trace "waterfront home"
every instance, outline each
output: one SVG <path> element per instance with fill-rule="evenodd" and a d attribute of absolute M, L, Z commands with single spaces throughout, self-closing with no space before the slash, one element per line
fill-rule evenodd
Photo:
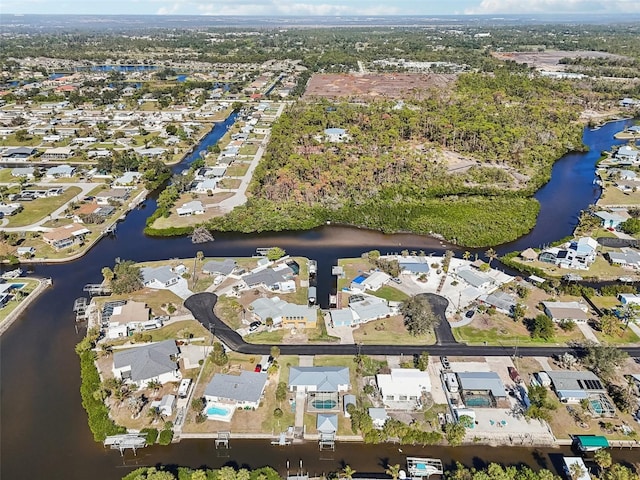
<path fill-rule="evenodd" d="M 166 289 L 179 282 L 180 278 L 169 266 L 160 266 L 158 267 L 144 267 L 140 270 L 142 277 L 144 286 L 147 287 L 157 289 Z"/>
<path fill-rule="evenodd" d="M 37 150 L 32 147 L 13 147 L 8 149 L 1 155 L 5 158 L 16 160 L 25 160 L 35 153 Z"/>
<path fill-rule="evenodd" d="M 611 178 L 617 180 L 627 180 L 634 181 L 638 180 L 638 176 L 636 172 L 626 169 L 612 168 L 607 171 L 610 177 Z"/>
<path fill-rule="evenodd" d="M 621 107 L 630 108 L 640 105 L 640 100 L 638 100 L 628 97 L 626 97 L 621 100 L 620 100 L 619 104 Z"/>
<path fill-rule="evenodd" d="M 182 377 L 177 362 L 179 350 L 174 339 L 137 347 L 126 350 L 118 351 L 113 354 L 113 373 L 115 377 L 134 384 L 144 389 L 149 382 L 156 381 L 163 384 L 180 381 Z"/>
<path fill-rule="evenodd" d="M 253 320 L 258 322 L 265 323 L 268 318 L 272 319 L 274 325 L 280 325 L 286 328 L 315 328 L 317 324 L 318 309 L 304 305 L 300 305 L 286 302 L 278 297 L 271 298 L 259 298 L 250 304 Z"/>
<path fill-rule="evenodd" d="M 181 206 L 176 209 L 178 216 L 183 217 L 194 215 L 200 215 L 206 213 L 203 204 L 199 201 L 195 200 L 190 202 L 185 203 Z"/>
<path fill-rule="evenodd" d="M 21 177 L 30 179 L 34 177 L 35 168 L 33 167 L 18 167 L 12 169 L 11 174 L 14 177 L 22 178 Z"/>
<path fill-rule="evenodd" d="M 618 252 L 607 252 L 605 256 L 611 264 L 619 265 L 623 267 L 633 268 L 636 269 L 640 268 L 640 252 L 632 248 L 623 248 Z"/>
<path fill-rule="evenodd" d="M 390 374 L 376 374 L 376 381 L 384 404 L 391 407 L 406 410 L 411 410 L 417 407 L 421 403 L 421 399 L 423 395 L 431 392 L 431 380 L 428 372 L 424 372 L 417 369 L 410 369 L 392 368 Z"/>
<path fill-rule="evenodd" d="M 569 302 L 552 302 L 548 301 L 546 302 L 542 302 L 544 309 L 544 313 L 555 322 L 572 321 L 579 323 L 586 323 L 590 317 L 587 306 L 575 301 Z"/>
<path fill-rule="evenodd" d="M 58 165 L 47 169 L 46 173 L 46 177 L 50 179 L 57 178 L 68 178 L 72 177 L 75 171 L 75 167 L 68 165 Z"/>
<path fill-rule="evenodd" d="M 125 188 L 111 188 L 113 189 L 105 190 L 100 192 L 95 195 L 95 200 L 98 205 L 108 205 L 112 203 L 118 203 L 123 204 L 128 198 L 130 193 L 129 189 Z"/>
<path fill-rule="evenodd" d="M 74 245 L 83 243 L 87 234 L 91 233 L 91 231 L 81 224 L 75 223 L 59 227 L 43 234 L 43 241 L 57 250 L 58 250 L 70 247 Z"/>
<path fill-rule="evenodd" d="M 467 266 L 463 266 L 458 268 L 455 272 L 457 276 L 471 286 L 478 289 L 486 290 L 492 288 L 494 285 L 494 281 L 491 277 L 480 271 L 475 269 L 470 268 Z"/>
<path fill-rule="evenodd" d="M 266 386 L 268 378 L 268 374 L 264 372 L 241 371 L 239 375 L 221 374 L 215 374 L 211 381 L 207 385 L 204 392 L 204 397 L 207 403 L 212 402 L 219 402 L 231 404 L 236 408 L 258 408 Z"/>
<path fill-rule="evenodd" d="M 44 160 L 65 160 L 73 155 L 73 150 L 68 147 L 58 147 L 56 148 L 50 148 L 45 150 L 41 158 Z"/>
<path fill-rule="evenodd" d="M 277 291 L 281 291 L 281 286 L 293 278 L 294 274 L 293 270 L 287 265 L 283 263 L 272 268 L 262 268 L 256 269 L 249 273 L 241 277 L 242 281 L 248 288 L 252 288 L 262 286 L 270 290 Z"/>
<path fill-rule="evenodd" d="M 17 255 L 23 257 L 29 257 L 34 255 L 36 251 L 35 247 L 29 246 L 25 246 L 27 247 L 18 247 L 16 251 Z"/>
<path fill-rule="evenodd" d="M 124 173 L 123 175 L 113 181 L 113 186 L 132 186 L 136 184 L 142 176 L 142 174 L 138 172 L 129 171 Z"/>
<path fill-rule="evenodd" d="M 485 407 L 496 407 L 498 401 L 503 401 L 507 400 L 507 394 L 502 381 L 497 373 L 491 372 L 457 372 L 456 374 L 461 392 L 461 396 L 466 407 L 476 408 Z"/>
<path fill-rule="evenodd" d="M 427 274 L 429 271 L 429 257 L 411 256 L 406 257 L 400 256 L 397 258 L 399 265 L 400 269 L 402 273 L 407 273 L 417 275 Z"/>
<path fill-rule="evenodd" d="M 379 290 L 382 286 L 390 281 L 391 276 L 384 272 L 380 271 L 375 271 L 367 275 L 361 275 L 357 277 L 351 282 L 350 289 L 355 292 L 364 292 L 367 290 L 375 291 Z"/>
<path fill-rule="evenodd" d="M 593 373 L 589 371 L 557 370 L 547 370 L 546 373 L 551 381 L 552 387 L 559 399 L 563 403 L 578 403 L 582 400 L 587 399 L 594 399 L 606 396 L 606 389 L 599 378 Z"/>
<path fill-rule="evenodd" d="M 349 308 L 353 313 L 353 324 L 365 323 L 370 321 L 390 317 L 394 312 L 389 306 L 387 301 L 377 297 L 368 296 L 362 300 L 353 302 L 349 301 Z"/>
<path fill-rule="evenodd" d="M 623 215 L 619 213 L 612 213 L 605 211 L 594 212 L 594 215 L 601 220 L 601 226 L 608 229 L 611 228 L 615 229 L 619 227 L 620 224 L 626 221 L 630 217 L 627 215 Z"/>
<path fill-rule="evenodd" d="M 218 179 L 212 178 L 207 178 L 207 179 L 196 183 L 195 187 L 192 190 L 193 192 L 201 194 L 206 194 L 216 189 L 217 187 Z"/>
<path fill-rule="evenodd" d="M 540 261 L 553 264 L 562 268 L 587 270 L 595 260 L 598 246 L 597 241 L 590 237 L 582 237 L 567 243 L 559 247 L 554 247 L 544 250 L 539 256 Z"/>
<path fill-rule="evenodd" d="M 140 324 L 149 320 L 150 310 L 144 302 L 128 301 L 123 305 L 115 306 L 109 319 L 111 323 L 127 324 L 131 323 Z"/>
<path fill-rule="evenodd" d="M 621 161 L 635 162 L 638 161 L 640 151 L 627 145 L 624 145 L 618 149 L 615 155 L 615 159 Z"/>
<path fill-rule="evenodd" d="M 153 148 L 140 148 L 134 149 L 137 154 L 144 157 L 157 157 L 163 155 L 167 150 L 163 148 L 155 147 Z"/>
<path fill-rule="evenodd" d="M 236 261 L 232 259 L 226 259 L 220 260 L 211 260 L 205 263 L 202 268 L 202 272 L 206 274 L 213 275 L 228 275 L 233 272 L 237 265 Z"/>

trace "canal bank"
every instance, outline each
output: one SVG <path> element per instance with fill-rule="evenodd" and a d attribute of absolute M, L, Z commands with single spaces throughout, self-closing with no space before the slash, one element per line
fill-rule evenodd
<path fill-rule="evenodd" d="M 254 467 L 271 464 L 283 474 L 286 462 L 301 459 L 312 474 L 339 470 L 343 461 L 362 473 L 383 473 L 386 463 L 403 463 L 406 455 L 441 458 L 449 465 L 456 461 L 478 467 L 491 460 L 506 464 L 525 463 L 535 467 L 552 466 L 554 456 L 570 450 L 559 449 L 464 447 L 413 447 L 390 445 L 338 444 L 335 452 L 319 452 L 315 443 L 272 448 L 266 441 L 239 440 L 232 442 L 229 451 L 215 450 L 212 440 L 189 440 L 166 447 L 151 447 L 121 458 L 118 452 L 107 450 L 93 441 L 80 400 L 80 372 L 74 345 L 83 337 L 74 330 L 73 300 L 83 295 L 84 284 L 101 282 L 101 267 L 113 265 L 116 258 L 144 261 L 194 257 L 200 249 L 207 256 L 249 257 L 258 247 L 281 246 L 291 255 L 305 256 L 318 261 L 318 296 L 324 307 L 335 282 L 330 270 L 339 258 L 357 257 L 366 251 L 398 252 L 404 249 L 440 253 L 448 247 L 436 239 L 409 234 L 391 235 L 350 228 L 325 226 L 310 231 L 270 233 L 252 235 L 217 233 L 215 242 L 194 246 L 188 238 L 150 238 L 142 233 L 146 219 L 155 209 L 154 194 L 133 211 L 119 225 L 115 235 L 106 237 L 77 262 L 55 265 L 27 265 L 27 269 L 43 277 L 52 277 L 54 282 L 0 339 L 0 423 L 2 430 L 0 477 L 9 479 L 30 478 L 75 478 L 88 476 L 97 480 L 121 478 L 130 469 L 146 465 L 164 464 L 219 467 L 225 464 Z M 592 190 L 593 168 L 586 156 L 615 144 L 606 126 L 594 132 L 585 131 L 585 144 L 599 146 L 586 154 L 571 154 L 558 161 L 545 195 L 537 198 L 543 203 L 539 222 L 552 228 L 542 228 L 518 241 L 527 246 L 550 242 L 573 231 L 572 220 L 599 193 Z M 638 451 L 613 449 L 614 461 L 633 462 Z M 567 202 L 578 195 L 585 204 L 574 204 L 575 212 L 552 208 L 554 204 Z M 571 170 L 586 171 L 579 182 L 563 183 L 571 180 Z M 509 244 L 498 247 L 501 252 L 517 249 Z M 613 122 L 613 131 L 622 129 L 620 122 Z M 564 173 L 555 179 L 556 168 Z M 39 461 L 31 461 L 36 451 Z M 185 168 L 181 163 L 174 171 Z"/>

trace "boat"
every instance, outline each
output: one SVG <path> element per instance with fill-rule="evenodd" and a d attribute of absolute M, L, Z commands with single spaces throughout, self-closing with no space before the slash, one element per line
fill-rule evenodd
<path fill-rule="evenodd" d="M 629 283 L 634 282 L 634 279 L 631 277 L 619 277 L 618 280 L 619 281 L 623 283 Z"/>
<path fill-rule="evenodd" d="M 19 277 L 23 274 L 23 270 L 19 268 L 10 271 L 4 272 L 1 276 L 2 279 L 14 279 Z"/>

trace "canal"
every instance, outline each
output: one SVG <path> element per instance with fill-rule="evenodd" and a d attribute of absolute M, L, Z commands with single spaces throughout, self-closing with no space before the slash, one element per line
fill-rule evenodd
<path fill-rule="evenodd" d="M 142 233 L 146 218 L 155 210 L 155 199 L 151 197 L 119 224 L 116 236 L 104 239 L 83 258 L 68 264 L 35 266 L 34 274 L 53 277 L 53 284 L 0 339 L 0 459 L 0 477 L 7 480 L 27 478 L 69 479 L 73 478 L 118 479 L 136 466 L 162 464 L 217 467 L 225 464 L 254 467 L 271 465 L 283 473 L 287 459 L 295 466 L 301 458 L 305 470 L 313 474 L 338 470 L 346 463 L 359 472 L 383 473 L 386 463 L 403 463 L 406 455 L 441 457 L 447 464 L 456 461 L 471 465 L 492 461 L 508 464 L 523 463 L 539 467 L 555 465 L 559 451 L 527 448 L 496 448 L 473 446 L 459 448 L 437 447 L 422 448 L 392 445 L 338 444 L 335 452 L 321 454 L 314 443 L 285 447 L 271 447 L 266 441 L 234 440 L 229 451 L 215 451 L 213 441 L 190 440 L 166 447 L 150 447 L 139 452 L 136 458 L 129 452 L 122 459 L 117 451 L 109 451 L 93 441 L 80 400 L 80 371 L 74 346 L 82 337 L 74 329 L 73 300 L 83 295 L 82 285 L 101 281 L 101 267 L 112 266 L 116 257 L 138 261 L 194 256 L 199 249 L 209 256 L 249 256 L 259 247 L 278 245 L 293 255 L 301 255 L 318 260 L 318 294 L 325 301 L 334 282 L 329 272 L 337 258 L 355 256 L 372 249 L 390 252 L 405 249 L 440 253 L 446 246 L 436 239 L 414 235 L 389 235 L 351 228 L 325 226 L 310 231 L 256 234 L 217 233 L 215 243 L 193 246 L 188 238 L 149 238 Z M 626 122 L 613 122 L 596 131 L 585 130 L 585 143 L 591 148 L 588 153 L 568 154 L 555 164 L 551 180 L 537 195 L 542 204 L 538 225 L 530 234 L 515 242 L 499 247 L 500 252 L 548 243 L 571 233 L 579 212 L 597 199 L 599 192 L 592 184 L 594 166 L 600 152 L 615 144 L 612 135 L 623 128 Z M 199 155 L 199 151 L 216 142 L 226 131 L 231 119 L 215 128 L 185 162 L 174 168 L 177 172 Z M 632 461 L 637 452 L 612 451 L 616 461 Z"/>

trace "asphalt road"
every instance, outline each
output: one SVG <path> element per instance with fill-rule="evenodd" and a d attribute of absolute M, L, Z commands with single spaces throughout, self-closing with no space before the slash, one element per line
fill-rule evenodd
<path fill-rule="evenodd" d="M 278 345 L 282 354 L 289 355 L 355 355 L 359 350 L 361 354 L 374 355 L 417 355 L 424 351 L 428 351 L 430 355 L 471 356 L 512 356 L 516 354 L 525 357 L 545 357 L 570 352 L 578 356 L 582 354 L 577 348 L 567 347 L 548 347 L 538 346 L 517 347 L 517 353 L 515 347 L 489 346 L 471 346 L 457 343 L 442 342 L 441 344 L 420 346 L 388 345 L 376 345 L 312 344 Z M 239 334 L 214 315 L 213 308 L 217 301 L 217 295 L 207 292 L 202 292 L 189 297 L 184 304 L 198 321 L 230 349 L 240 353 L 262 355 L 269 354 L 271 345 L 252 344 L 245 342 Z M 633 357 L 640 357 L 640 347 L 621 348 Z M 436 302 L 434 310 L 439 314 L 440 308 Z"/>

